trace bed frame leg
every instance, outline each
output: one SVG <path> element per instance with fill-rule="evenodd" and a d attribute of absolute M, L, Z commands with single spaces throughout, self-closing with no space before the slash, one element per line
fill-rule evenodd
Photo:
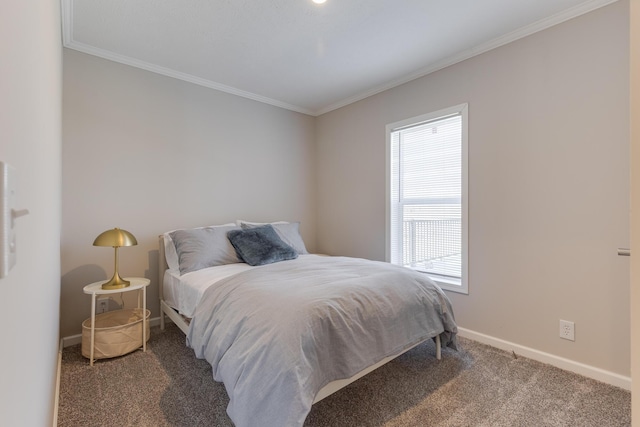
<path fill-rule="evenodd" d="M 163 332 L 165 329 L 165 314 L 161 307 L 160 324 L 160 328 Z"/>
<path fill-rule="evenodd" d="M 436 357 L 439 361 L 441 358 L 441 339 L 439 334 L 437 337 L 436 335 Z"/>

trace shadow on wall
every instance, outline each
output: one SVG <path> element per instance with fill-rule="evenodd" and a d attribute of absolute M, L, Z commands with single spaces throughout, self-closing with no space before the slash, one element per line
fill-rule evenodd
<path fill-rule="evenodd" d="M 63 275 L 61 279 L 60 308 L 60 330 L 63 331 L 75 328 L 79 330 L 79 325 L 75 316 L 69 312 L 71 307 L 75 311 L 82 313 L 86 310 L 90 312 L 90 296 L 83 293 L 84 286 L 97 281 L 108 279 L 106 271 L 100 266 L 93 264 L 88 264 L 76 268 Z"/>
<path fill-rule="evenodd" d="M 148 268 L 145 272 L 145 277 L 151 280 L 150 286 L 153 288 L 155 283 L 160 284 L 162 280 L 162 277 L 158 277 L 159 275 L 159 250 L 155 249 L 157 250 L 152 250 L 148 252 Z"/>
<path fill-rule="evenodd" d="M 87 285 L 95 282 L 109 279 L 113 273 L 112 269 L 107 271 L 101 266 L 94 264 L 88 264 L 77 267 L 65 274 L 61 278 L 60 311 L 60 329 L 62 336 L 74 335 L 81 332 L 81 323 L 90 316 L 91 297 L 83 292 L 83 288 Z M 147 307 L 152 310 L 153 315 L 159 314 L 159 303 L 157 285 L 158 281 L 159 250 L 155 249 L 148 252 L 148 262 L 144 269 L 140 268 L 140 272 L 144 271 L 143 277 L 149 278 L 152 282 L 147 290 Z M 127 306 L 136 304 L 136 293 L 117 293 L 111 298 L 115 303 L 111 309 L 120 308 L 124 302 Z M 130 276 L 141 276 L 138 274 L 130 274 Z"/>
<path fill-rule="evenodd" d="M 148 267 L 145 271 L 144 276 L 150 280 L 150 284 L 147 290 L 147 307 L 152 311 L 152 318 L 160 315 L 159 287 L 164 277 L 159 276 L 159 249 L 148 251 Z"/>

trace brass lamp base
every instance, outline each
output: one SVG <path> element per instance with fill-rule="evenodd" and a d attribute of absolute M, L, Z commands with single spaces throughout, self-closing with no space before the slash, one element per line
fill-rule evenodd
<path fill-rule="evenodd" d="M 130 286 L 130 281 L 124 280 L 119 276 L 117 272 L 116 272 L 112 278 L 107 282 L 102 285 L 102 289 L 105 290 L 111 290 L 124 288 Z"/>

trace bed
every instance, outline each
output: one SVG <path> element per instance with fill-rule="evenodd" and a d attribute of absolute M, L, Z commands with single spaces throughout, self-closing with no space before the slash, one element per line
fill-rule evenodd
<path fill-rule="evenodd" d="M 437 345 L 435 357 L 440 358 L 442 345 L 456 349 L 456 327 L 451 304 L 440 288 L 422 273 L 386 263 L 354 258 L 313 255 L 307 252 L 299 232 L 299 224 L 285 222 L 258 224 L 240 221 L 237 223 L 168 232 L 160 236 L 159 247 L 161 318 L 161 330 L 167 316 L 185 333 L 187 345 L 194 349 L 196 357 L 205 359 L 212 365 L 214 379 L 224 383 L 230 400 L 227 412 L 236 426 L 302 426 L 312 405 L 426 340 L 433 339 Z"/>

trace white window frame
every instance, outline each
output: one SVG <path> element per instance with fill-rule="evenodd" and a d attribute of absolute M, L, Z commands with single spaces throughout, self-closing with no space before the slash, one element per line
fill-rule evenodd
<path fill-rule="evenodd" d="M 448 116 L 460 114 L 462 120 L 462 162 L 461 166 L 462 192 L 461 221 L 462 233 L 461 237 L 462 255 L 461 279 L 455 279 L 434 275 L 429 276 L 443 289 L 468 295 L 468 103 L 458 105 L 386 125 L 386 231 L 385 235 L 386 247 L 385 255 L 387 263 L 391 261 L 391 178 L 392 147 L 391 142 L 391 136 L 393 132 L 402 128 L 436 120 Z"/>

